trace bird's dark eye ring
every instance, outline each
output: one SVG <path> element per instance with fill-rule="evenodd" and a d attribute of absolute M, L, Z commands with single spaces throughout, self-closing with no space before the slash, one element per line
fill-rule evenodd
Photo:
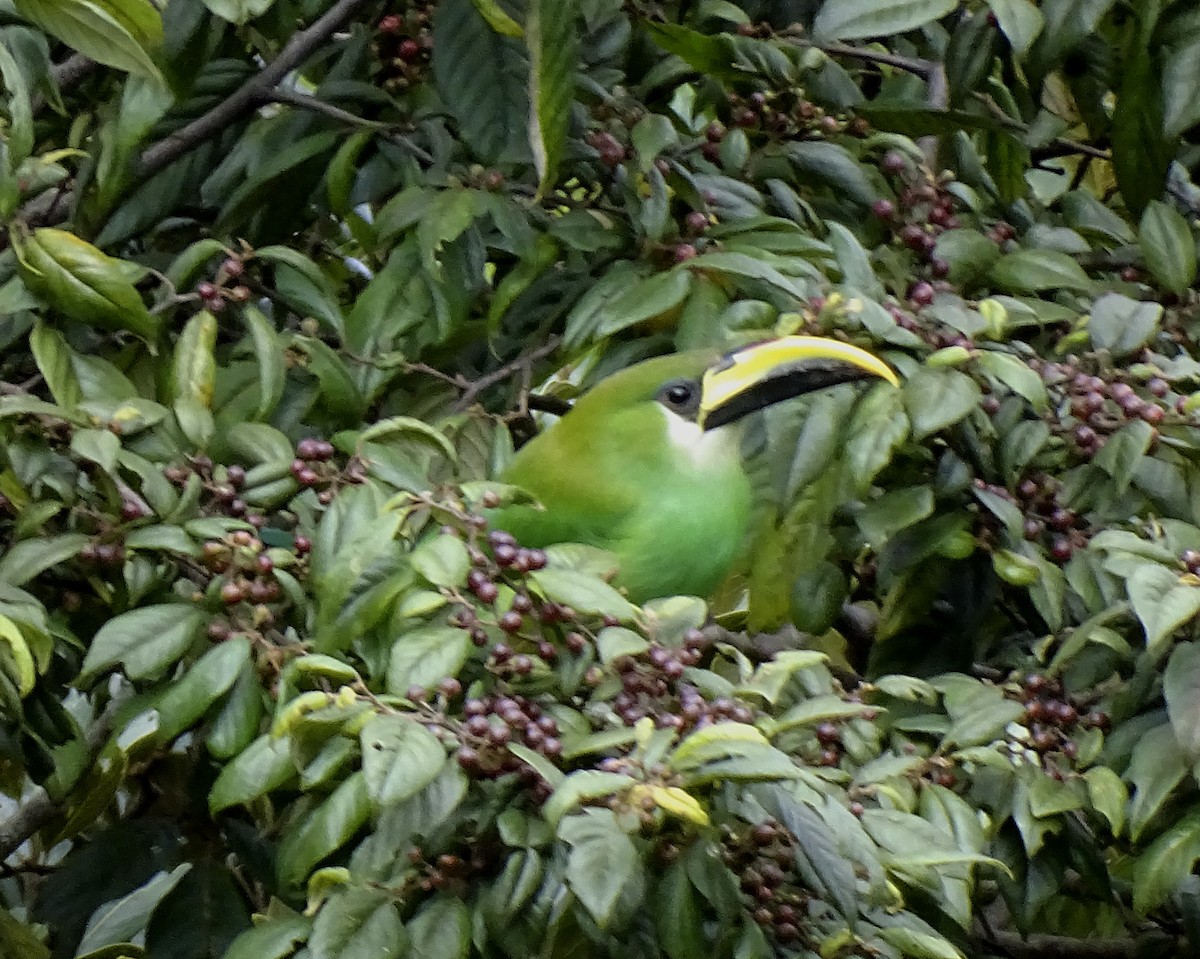
<path fill-rule="evenodd" d="M 693 394 L 693 388 L 690 384 L 684 383 L 676 383 L 666 387 L 663 392 L 663 398 L 670 404 L 677 407 L 682 407 L 687 405 L 691 401 Z"/>

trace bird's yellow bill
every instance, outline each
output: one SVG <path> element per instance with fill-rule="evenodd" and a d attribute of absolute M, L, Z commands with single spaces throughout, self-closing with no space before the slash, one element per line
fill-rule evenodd
<path fill-rule="evenodd" d="M 806 392 L 843 382 L 875 376 L 897 386 L 899 382 L 893 370 L 879 358 L 856 346 L 828 338 L 796 335 L 758 343 L 733 352 L 704 373 L 699 417 L 705 424 L 728 421 L 745 412 Z"/>

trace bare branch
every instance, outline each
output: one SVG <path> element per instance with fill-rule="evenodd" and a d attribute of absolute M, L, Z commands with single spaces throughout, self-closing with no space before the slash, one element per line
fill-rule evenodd
<path fill-rule="evenodd" d="M 434 157 L 406 136 L 389 129 L 389 124 L 367 119 L 315 97 L 284 88 L 277 88 L 262 94 L 261 99 L 263 103 L 275 102 L 311 111 L 349 125 L 377 131 L 381 136 L 405 150 L 425 164 L 433 164 Z"/>
<path fill-rule="evenodd" d="M 830 56 L 843 57 L 890 67 L 919 76 L 925 80 L 927 86 L 926 101 L 931 110 L 946 110 L 949 105 L 949 90 L 944 64 L 938 61 L 892 54 L 870 48 L 837 43 L 822 43 L 800 36 L 784 34 L 782 39 L 794 46 L 819 50 Z M 922 137 L 918 142 L 931 169 L 936 166 L 937 137 Z"/>
<path fill-rule="evenodd" d="M 530 369 L 534 362 L 552 353 L 559 345 L 559 337 L 550 337 L 546 342 L 522 354 L 508 363 L 478 379 L 467 384 L 463 394 L 455 405 L 455 410 L 460 412 L 467 409 L 484 390 L 515 375 L 521 374 Z"/>
<path fill-rule="evenodd" d="M 50 79 L 54 86 L 61 92 L 70 88 L 90 74 L 97 66 L 96 62 L 81 54 L 75 54 L 62 62 L 51 67 Z M 31 100 L 31 109 L 35 115 L 46 105 L 45 97 L 37 93 Z"/>
<path fill-rule="evenodd" d="M 0 825 L 0 864 L 5 860 L 40 829 L 52 821 L 61 809 L 42 786 L 38 786 L 22 803 L 17 811 Z M 85 746 L 87 753 L 86 765 L 91 765 L 109 737 L 116 712 L 115 701 L 88 727 L 85 736 Z"/>
<path fill-rule="evenodd" d="M 1132 938 L 1077 938 L 1037 933 L 1024 938 L 1015 932 L 997 931 L 979 936 L 981 943 L 1014 959 L 1136 959 L 1143 956 L 1154 955 L 1163 959 L 1194 955 L 1190 947 L 1160 930 L 1148 930 Z"/>
<path fill-rule="evenodd" d="M 369 0 L 339 0 L 327 12 L 309 27 L 293 35 L 278 56 L 256 76 L 211 110 L 145 151 L 137 163 L 138 178 L 146 178 L 158 172 L 202 143 L 216 136 L 231 123 L 253 110 L 283 81 L 287 74 L 307 60 L 362 7 L 367 4 Z"/>

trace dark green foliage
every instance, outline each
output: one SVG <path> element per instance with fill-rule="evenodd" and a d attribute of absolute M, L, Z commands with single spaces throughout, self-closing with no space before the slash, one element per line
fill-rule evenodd
<path fill-rule="evenodd" d="M 623 3 L 618 0 L 169 0 L 0 1 L 0 217 L 0 699 L 0 956 L 247 959 L 398 957 L 980 957 L 1022 955 L 1024 933 L 1051 955 L 1194 955 L 1200 850 L 1197 615 L 1200 611 L 1200 326 L 1196 246 L 1200 17 L 1188 2 L 867 0 Z M 652 354 L 802 332 L 849 338 L 888 358 L 904 384 L 839 388 L 771 410 L 745 443 L 761 504 L 741 566 L 715 596 L 632 604 L 610 585 L 611 556 L 571 544 L 529 551 L 479 514 L 523 493 L 491 480 L 537 423 L 604 375 Z"/>

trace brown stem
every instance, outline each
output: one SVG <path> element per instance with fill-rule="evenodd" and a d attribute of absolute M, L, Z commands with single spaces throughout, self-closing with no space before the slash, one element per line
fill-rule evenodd
<path fill-rule="evenodd" d="M 387 124 L 369 120 L 313 96 L 282 88 L 277 88 L 261 95 L 262 102 L 267 103 L 272 102 L 284 104 L 317 113 L 346 124 L 378 131 L 380 135 L 408 152 L 424 164 L 432 164 L 434 160 L 433 156 L 415 143 L 408 137 L 388 129 Z"/>
<path fill-rule="evenodd" d="M 329 10 L 309 27 L 293 35 L 278 56 L 256 76 L 211 110 L 146 150 L 137 162 L 137 176 L 142 179 L 150 177 L 204 142 L 214 138 L 233 122 L 251 111 L 283 81 L 287 74 L 307 60 L 369 0 L 339 0 Z"/>
<path fill-rule="evenodd" d="M 23 800 L 18 810 L 0 825 L 0 862 L 4 861 L 24 843 L 42 828 L 53 820 L 60 811 L 60 806 L 53 800 L 42 786 L 38 786 Z M 95 759 L 108 738 L 116 711 L 113 703 L 88 728 L 85 735 L 85 746 L 88 758 L 85 766 L 90 765 Z"/>
<path fill-rule="evenodd" d="M 508 363 L 476 380 L 469 383 L 455 406 L 455 412 L 465 411 L 485 389 L 517 374 L 523 373 L 531 368 L 532 363 L 552 353 L 559 345 L 559 339 L 551 336 L 546 342 L 524 353 Z"/>

